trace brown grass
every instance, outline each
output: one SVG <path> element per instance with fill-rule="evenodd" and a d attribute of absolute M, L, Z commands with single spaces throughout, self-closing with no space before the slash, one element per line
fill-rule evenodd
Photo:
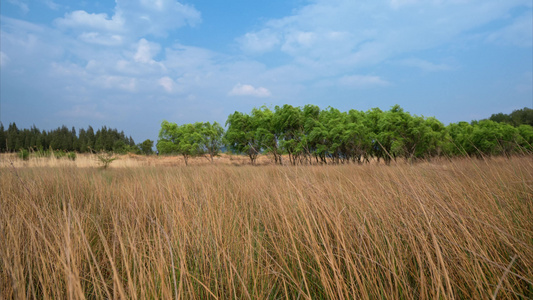
<path fill-rule="evenodd" d="M 74 162 L 46 163 L 35 161 L 10 163 L 12 158 L 4 156 L 0 168 L 0 298 L 10 299 L 115 298 L 149 299 L 242 298 L 426 299 L 453 298 L 533 298 L 533 161 L 530 156 L 509 159 L 434 161 L 430 163 L 385 165 L 287 166 L 250 166 L 244 157 L 220 158 L 221 163 L 198 162 L 196 166 L 186 167 L 170 158 L 121 157 L 106 170 L 99 169 L 94 158 L 81 156 Z"/>

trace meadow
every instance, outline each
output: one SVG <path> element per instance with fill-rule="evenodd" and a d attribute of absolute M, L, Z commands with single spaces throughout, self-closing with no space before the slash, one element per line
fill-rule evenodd
<path fill-rule="evenodd" d="M 179 157 L 123 156 L 103 170 L 93 155 L 79 155 L 77 159 L 33 158 L 25 162 L 5 153 L 0 162 L 0 299 L 94 299 L 98 298 L 165 299 L 436 299 L 533 299 L 533 160 L 531 156 L 477 159 L 459 158 L 450 160 L 442 158 L 410 164 L 399 161 L 388 166 L 373 162 L 368 164 L 281 166 L 273 165 L 268 157 L 260 157 L 256 166 L 250 166 L 246 157 L 224 155 L 213 163 L 198 157 L 186 167 Z"/>

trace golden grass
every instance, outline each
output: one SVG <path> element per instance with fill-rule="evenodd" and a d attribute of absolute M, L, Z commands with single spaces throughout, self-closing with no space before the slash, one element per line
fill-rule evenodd
<path fill-rule="evenodd" d="M 36 157 L 32 154 L 27 162 L 18 158 L 17 154 L 13 153 L 8 154 L 0 154 L 0 168 L 13 167 L 17 168 L 40 167 L 53 167 L 51 168 L 64 167 L 93 168 L 102 166 L 97 155 L 91 154 L 77 154 L 77 157 L 73 162 L 65 157 L 58 159 L 53 156 L 47 157 Z M 164 166 L 169 167 L 186 166 L 182 156 L 147 156 L 130 154 L 124 155 L 114 155 L 117 159 L 110 164 L 109 168 L 130 168 L 143 167 Z M 238 166 L 249 165 L 250 161 L 248 157 L 241 155 L 220 154 L 218 157 L 215 157 L 213 163 L 206 157 L 197 157 L 189 158 L 188 164 L 192 166 L 217 164 L 215 165 L 229 165 Z M 257 160 L 257 165 L 267 165 L 274 164 L 271 157 L 264 155 L 260 155 Z"/>
<path fill-rule="evenodd" d="M 221 158 L 221 163 L 198 162 L 196 166 L 185 167 L 169 158 L 122 157 L 105 170 L 99 169 L 94 158 L 81 156 L 75 161 L 58 164 L 35 161 L 12 163 L 6 156 L 0 164 L 0 298 L 10 299 L 115 298 L 149 299 L 250 298 L 419 299 L 486 298 L 533 298 L 533 161 L 530 157 L 498 158 L 484 161 L 463 159 L 434 161 L 430 163 L 385 165 L 287 166 L 248 166 L 244 157 Z"/>

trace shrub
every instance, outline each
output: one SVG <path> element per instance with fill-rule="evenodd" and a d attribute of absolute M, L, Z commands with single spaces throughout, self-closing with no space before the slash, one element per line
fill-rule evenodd
<path fill-rule="evenodd" d="M 66 156 L 66 153 L 63 151 L 54 151 L 54 157 L 55 155 L 56 159 L 60 159 Z"/>
<path fill-rule="evenodd" d="M 18 153 L 19 158 L 20 158 L 25 161 L 29 160 L 30 153 L 29 152 L 27 149 L 21 149 Z"/>
<path fill-rule="evenodd" d="M 103 169 L 107 169 L 107 168 L 113 161 L 117 159 L 115 156 L 114 158 L 112 154 L 102 154 L 97 156 L 101 164 Z"/>
<path fill-rule="evenodd" d="M 75 161 L 76 159 L 76 153 L 74 152 L 70 152 L 67 154 L 67 158 L 70 160 Z"/>

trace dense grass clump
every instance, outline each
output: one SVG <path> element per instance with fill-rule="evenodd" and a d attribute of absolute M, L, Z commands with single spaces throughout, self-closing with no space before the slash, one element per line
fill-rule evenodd
<path fill-rule="evenodd" d="M 66 165 L 55 167 L 0 167 L 0 298 L 10 299 L 39 298 L 131 298 L 135 299 L 168 298 L 245 298 L 370 299 L 533 298 L 533 162 L 529 156 L 509 159 L 435 161 L 428 163 L 390 165 L 266 166 L 199 165 L 191 167 L 148 166 L 100 169 L 95 167 L 83 168 Z"/>

